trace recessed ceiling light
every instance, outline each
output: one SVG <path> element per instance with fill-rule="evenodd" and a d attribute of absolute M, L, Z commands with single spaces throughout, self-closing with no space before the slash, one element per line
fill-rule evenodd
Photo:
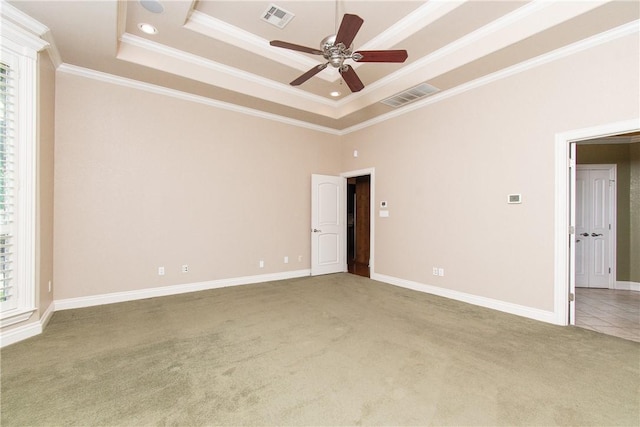
<path fill-rule="evenodd" d="M 138 26 L 140 30 L 147 34 L 157 34 L 158 32 L 157 28 L 150 24 L 144 23 L 139 23 Z"/>
<path fill-rule="evenodd" d="M 337 91 L 333 91 L 329 94 L 333 97 L 337 97 L 341 95 L 341 92 Z"/>

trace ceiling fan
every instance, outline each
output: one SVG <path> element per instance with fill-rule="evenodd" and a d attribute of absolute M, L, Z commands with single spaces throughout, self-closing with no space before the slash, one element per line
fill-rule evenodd
<path fill-rule="evenodd" d="M 326 68 L 329 64 L 338 69 L 343 79 L 353 93 L 363 89 L 364 85 L 352 67 L 344 63 L 348 58 L 358 62 L 379 62 L 402 63 L 407 59 L 407 50 L 366 50 L 352 52 L 352 43 L 364 20 L 355 14 L 345 14 L 336 35 L 331 35 L 324 38 L 320 44 L 320 49 L 311 48 L 278 40 L 270 41 L 271 46 L 283 48 L 323 56 L 328 62 L 314 67 L 290 83 L 294 86 L 298 86 Z"/>

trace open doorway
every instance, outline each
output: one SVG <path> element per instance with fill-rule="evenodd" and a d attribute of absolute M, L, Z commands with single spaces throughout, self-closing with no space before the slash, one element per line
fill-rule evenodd
<path fill-rule="evenodd" d="M 640 248 L 633 244 L 634 236 L 640 236 L 640 223 L 637 219 L 640 215 L 640 131 L 575 142 L 575 152 L 576 176 L 571 185 L 575 222 L 574 256 L 575 261 L 571 279 L 575 285 L 574 314 L 570 323 L 580 327 L 640 342 L 640 271 L 636 271 L 634 260 L 640 257 Z"/>
<path fill-rule="evenodd" d="M 370 243 L 371 227 L 370 221 L 371 215 L 371 179 L 370 175 L 362 175 L 364 176 L 351 177 L 347 178 L 347 252 L 347 268 L 349 273 L 355 274 L 366 277 L 370 277 L 371 241 Z"/>

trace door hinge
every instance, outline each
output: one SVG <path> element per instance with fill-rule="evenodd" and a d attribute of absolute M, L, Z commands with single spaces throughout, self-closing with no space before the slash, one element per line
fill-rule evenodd
<path fill-rule="evenodd" d="M 569 229 L 569 234 L 571 235 L 575 234 L 575 226 L 570 226 Z"/>
<path fill-rule="evenodd" d="M 611 267 L 609 267 L 608 270 L 609 274 L 611 274 Z"/>
<path fill-rule="evenodd" d="M 576 163 L 574 159 L 573 158 L 569 158 L 569 167 L 575 167 L 576 165 Z"/>
<path fill-rule="evenodd" d="M 569 301 L 572 302 L 575 300 L 575 294 L 573 293 L 569 293 Z"/>
<path fill-rule="evenodd" d="M 608 224 L 608 229 L 611 230 L 612 228 L 611 229 L 611 224 Z"/>

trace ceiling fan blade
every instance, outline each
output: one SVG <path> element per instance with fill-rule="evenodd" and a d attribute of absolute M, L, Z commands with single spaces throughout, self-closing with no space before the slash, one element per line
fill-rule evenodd
<path fill-rule="evenodd" d="M 345 64 L 344 71 L 342 68 L 340 71 L 342 77 L 345 82 L 349 87 L 352 92 L 357 92 L 363 89 L 364 85 L 356 73 L 351 66 Z"/>
<path fill-rule="evenodd" d="M 283 48 L 302 52 L 319 55 L 322 55 L 323 53 L 321 50 L 313 48 L 303 46 L 279 40 L 275 40 L 270 42 L 271 46 Z"/>
<path fill-rule="evenodd" d="M 340 27 L 336 36 L 335 44 L 343 43 L 345 47 L 349 48 L 351 45 L 356 35 L 363 23 L 363 19 L 356 15 L 350 14 L 345 14 L 341 23 Z"/>
<path fill-rule="evenodd" d="M 357 62 L 387 62 L 402 63 L 407 59 L 408 55 L 406 50 L 371 50 L 367 51 L 358 51 L 353 54 L 353 59 Z M 355 59 L 359 56 L 362 57 L 359 59 Z"/>
<path fill-rule="evenodd" d="M 319 65 L 314 67 L 296 79 L 290 83 L 290 85 L 295 86 L 297 86 L 305 82 L 312 77 L 327 67 L 327 64 L 321 64 Z"/>

